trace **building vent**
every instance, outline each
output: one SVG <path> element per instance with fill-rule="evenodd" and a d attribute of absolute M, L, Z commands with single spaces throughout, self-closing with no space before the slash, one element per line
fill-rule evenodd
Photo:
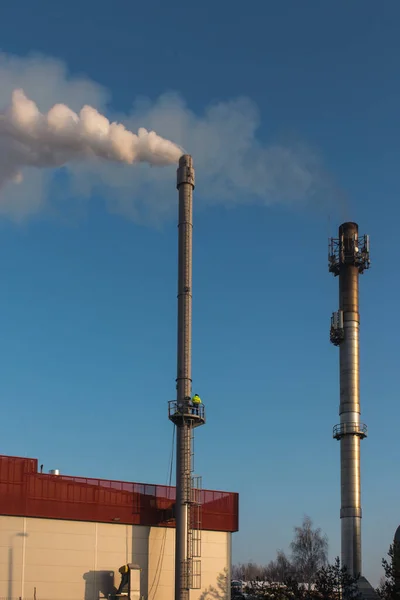
<path fill-rule="evenodd" d="M 53 469 L 49 471 L 49 474 L 58 476 L 59 474 L 60 476 L 60 471 L 57 469 Z"/>

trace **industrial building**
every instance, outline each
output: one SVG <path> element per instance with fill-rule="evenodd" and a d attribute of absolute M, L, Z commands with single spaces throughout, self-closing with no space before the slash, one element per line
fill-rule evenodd
<path fill-rule="evenodd" d="M 147 600 L 172 600 L 174 595 L 175 545 L 175 487 L 68 476 L 57 473 L 40 473 L 37 459 L 0 456 L 0 598 L 43 600 L 98 600 L 116 592 L 122 577 L 118 572 L 122 564 L 133 563 L 140 569 L 140 596 Z M 238 530 L 238 494 L 228 492 L 199 490 L 201 506 L 201 523 L 202 567 L 200 587 L 191 591 L 191 598 L 195 600 L 213 587 L 225 585 L 229 596 L 232 533 Z"/>

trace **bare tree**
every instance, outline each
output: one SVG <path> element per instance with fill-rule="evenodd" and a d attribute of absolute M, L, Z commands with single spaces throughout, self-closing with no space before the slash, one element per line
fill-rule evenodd
<path fill-rule="evenodd" d="M 243 571 L 241 562 L 240 564 L 239 562 L 238 564 L 232 565 L 231 574 L 232 580 L 241 580 Z"/>
<path fill-rule="evenodd" d="M 289 559 L 286 555 L 282 550 L 278 550 L 276 559 L 270 562 L 265 568 L 265 575 L 267 580 L 270 581 L 282 583 L 289 579 L 295 577 L 295 569 L 293 565 Z"/>
<path fill-rule="evenodd" d="M 313 529 L 313 524 L 311 518 L 305 515 L 302 525 L 294 528 L 295 535 L 291 544 L 292 556 L 292 562 L 298 577 L 301 582 L 307 584 L 309 589 L 315 580 L 315 576 L 319 569 L 327 565 L 328 561 L 328 543 L 327 536 L 323 534 L 320 528 Z"/>
<path fill-rule="evenodd" d="M 235 579 L 249 582 L 250 581 L 254 581 L 263 577 L 264 573 L 264 567 L 261 566 L 251 561 L 247 563 L 240 563 L 232 567 L 232 579 Z"/>

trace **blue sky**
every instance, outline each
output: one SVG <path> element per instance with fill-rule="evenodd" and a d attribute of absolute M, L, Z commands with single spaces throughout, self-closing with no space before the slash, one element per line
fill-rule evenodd
<path fill-rule="evenodd" d="M 196 466 L 205 487 L 240 492 L 240 532 L 234 536 L 234 560 L 268 562 L 279 548 L 287 549 L 295 526 L 306 512 L 329 536 L 331 558 L 339 554 L 339 445 L 331 439 L 331 428 L 338 420 L 338 353 L 329 343 L 329 317 L 337 308 L 338 282 L 327 272 L 327 238 L 343 220 L 356 220 L 371 237 L 372 268 L 361 280 L 362 372 L 361 393 L 362 417 L 371 435 L 362 445 L 362 467 L 364 572 L 377 585 L 381 558 L 386 552 L 399 521 L 396 461 L 399 452 L 396 319 L 400 293 L 397 240 L 399 216 L 399 36 L 400 5 L 393 0 L 380 3 L 365 0 L 326 2 L 266 1 L 183 4 L 177 1 L 138 3 L 117 0 L 112 7 L 103 0 L 62 3 L 25 0 L 4 5 L 0 25 L 1 52 L 26 60 L 32 51 L 65 63 L 68 74 L 60 79 L 81 77 L 101 85 L 82 85 L 77 102 L 95 101 L 110 114 L 130 114 L 135 98 L 146 96 L 153 103 L 165 92 L 178 92 L 199 119 L 210 105 L 245 96 L 258 107 L 261 122 L 255 135 L 262 146 L 281 139 L 289 147 L 304 143 L 316 153 L 332 183 L 325 196 L 320 190 L 308 201 L 263 204 L 254 194 L 253 180 L 221 200 L 203 170 L 196 191 L 194 263 L 193 383 L 208 408 L 208 423 L 196 437 Z M 158 187 L 129 187 L 137 171 L 127 166 L 111 180 L 120 189 L 124 180 L 123 210 L 110 203 L 114 184 L 102 181 L 84 194 L 85 171 L 76 187 L 71 186 L 67 170 L 39 184 L 30 173 L 26 184 L 46 196 L 46 208 L 17 223 L 4 212 L 0 225 L 0 252 L 2 256 L 0 376 L 2 453 L 38 457 L 45 467 L 76 475 L 165 483 L 172 433 L 167 417 L 167 400 L 174 398 L 176 349 L 176 240 L 174 168 L 164 170 Z M 126 209 L 126 198 L 136 195 L 161 213 L 155 222 L 138 223 Z M 219 137 L 228 158 L 236 139 Z M 42 83 L 32 77 L 26 86 L 40 96 Z M 172 210 L 163 216 L 164 195 Z M 0 202 L 8 202 L 4 189 Z"/>

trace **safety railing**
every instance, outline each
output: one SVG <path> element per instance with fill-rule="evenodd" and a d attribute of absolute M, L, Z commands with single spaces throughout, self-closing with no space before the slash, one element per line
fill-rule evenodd
<path fill-rule="evenodd" d="M 335 425 L 333 428 L 333 438 L 337 439 L 341 439 L 343 437 L 347 435 L 355 435 L 361 438 L 366 438 L 368 430 L 366 425 L 362 423 L 354 422 L 345 422 Z"/>
<path fill-rule="evenodd" d="M 358 267 L 360 273 L 369 268 L 370 266 L 369 239 L 369 235 L 365 235 L 347 241 L 345 245 L 343 239 L 335 238 L 329 238 L 329 249 L 328 253 L 329 271 L 333 273 L 336 277 L 340 272 L 340 268 L 342 264 L 353 265 Z"/>
<path fill-rule="evenodd" d="M 205 408 L 203 403 L 199 404 L 194 403 L 190 400 L 181 401 L 173 400 L 168 402 L 168 415 L 170 420 L 176 424 L 180 423 L 184 420 L 190 420 L 194 427 L 205 423 Z"/>

